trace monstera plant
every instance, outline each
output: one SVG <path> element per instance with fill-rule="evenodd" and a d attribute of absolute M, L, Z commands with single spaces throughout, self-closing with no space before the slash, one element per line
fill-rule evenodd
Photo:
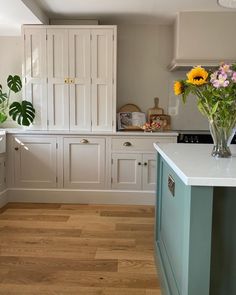
<path fill-rule="evenodd" d="M 9 75 L 7 79 L 7 85 L 9 89 L 7 93 L 3 92 L 2 87 L 2 85 L 0 85 L 0 123 L 2 123 L 6 121 L 8 117 L 9 116 L 20 125 L 29 126 L 33 121 L 35 117 L 35 110 L 31 102 L 24 100 L 20 102 L 16 101 L 12 102 L 10 102 L 10 97 L 12 92 L 16 93 L 20 92 L 22 88 L 22 84 L 20 76 L 14 75 L 15 76 Z"/>

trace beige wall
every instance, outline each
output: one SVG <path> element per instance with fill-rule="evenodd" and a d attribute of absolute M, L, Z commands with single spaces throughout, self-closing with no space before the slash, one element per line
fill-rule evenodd
<path fill-rule="evenodd" d="M 118 108 L 127 103 L 133 103 L 138 105 L 144 113 L 149 108 L 153 106 L 153 98 L 157 96 L 160 98 L 160 106 L 167 110 L 168 103 L 169 79 L 170 74 L 166 68 L 171 59 L 172 41 L 172 32 L 171 28 L 167 26 L 149 25 L 120 25 L 118 28 L 118 77 L 117 94 Z"/>

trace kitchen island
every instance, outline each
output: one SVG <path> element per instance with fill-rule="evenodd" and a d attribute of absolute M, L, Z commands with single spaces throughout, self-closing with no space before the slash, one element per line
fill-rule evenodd
<path fill-rule="evenodd" d="M 235 212 L 236 206 L 236 147 L 231 145 L 232 158 L 226 159 L 216 159 L 211 156 L 212 145 L 202 144 L 154 144 L 158 154 L 158 168 L 156 214 L 156 254 L 162 279 L 163 295 L 231 295 L 236 294 L 236 216 Z"/>

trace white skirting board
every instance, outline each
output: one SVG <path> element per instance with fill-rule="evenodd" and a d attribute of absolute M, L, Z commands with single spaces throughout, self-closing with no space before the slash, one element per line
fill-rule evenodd
<path fill-rule="evenodd" d="M 5 191 L 0 192 L 0 208 L 4 207 L 8 202 L 7 190 L 3 190 Z"/>
<path fill-rule="evenodd" d="M 129 191 L 99 190 L 94 191 L 90 190 L 77 190 L 55 189 L 25 189 L 16 188 L 12 189 L 8 189 L 7 196 L 7 202 L 21 202 L 44 203 L 65 203 L 98 204 L 118 204 L 143 205 L 155 205 L 155 193 L 146 191 Z"/>

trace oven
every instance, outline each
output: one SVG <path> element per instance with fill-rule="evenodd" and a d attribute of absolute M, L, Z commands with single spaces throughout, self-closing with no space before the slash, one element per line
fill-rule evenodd
<path fill-rule="evenodd" d="M 179 132 L 179 134 L 177 138 L 177 142 L 179 143 L 183 143 L 204 144 L 209 144 L 213 143 L 212 137 L 211 137 L 210 133 L 206 132 L 191 132 L 185 131 L 183 132 Z M 235 135 L 232 140 L 231 143 L 232 144 L 236 144 L 236 135 Z"/>

